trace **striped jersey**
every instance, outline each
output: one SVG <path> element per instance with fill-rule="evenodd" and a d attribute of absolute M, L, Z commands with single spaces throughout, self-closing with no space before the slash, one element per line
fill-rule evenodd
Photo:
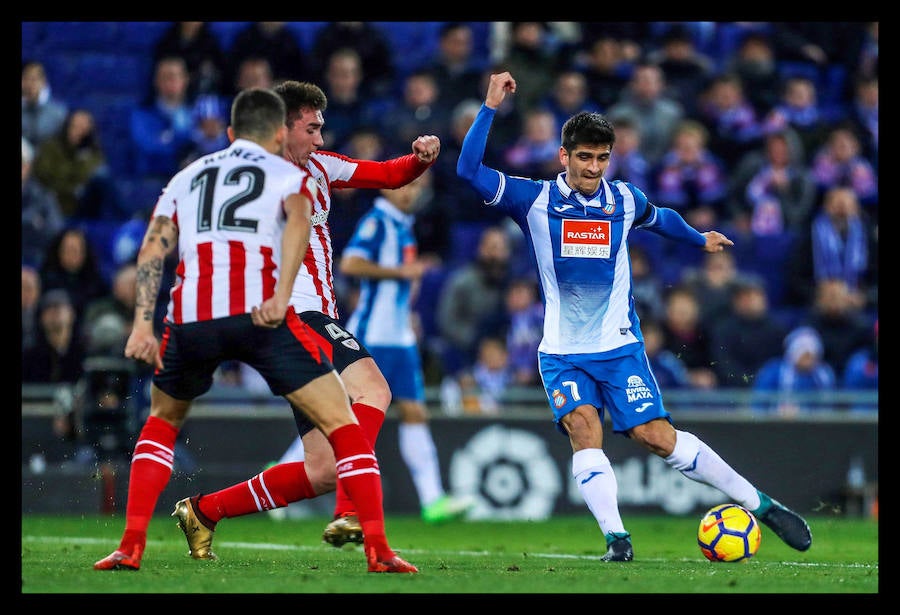
<path fill-rule="evenodd" d="M 572 190 L 565 181 L 565 171 L 554 180 L 535 180 L 512 176 L 484 166 L 481 161 L 494 111 L 483 105 L 464 141 L 457 168 L 459 175 L 470 182 L 486 203 L 505 211 L 523 230 L 536 263 L 545 307 L 543 337 L 538 352 L 554 354 L 606 353 L 613 357 L 618 349 L 643 340 L 632 294 L 631 270 L 626 239 L 633 228 L 647 228 L 667 237 L 703 246 L 706 239 L 672 210 L 654 206 L 640 190 L 628 182 L 602 180 L 596 194 L 588 197 Z"/>
<path fill-rule="evenodd" d="M 176 174 L 164 188 L 154 208 L 153 217 L 163 215 L 171 218 L 178 228 L 178 263 L 167 309 L 167 321 L 177 324 L 208 320 L 247 313 L 273 295 L 280 268 L 282 234 L 287 219 L 282 207 L 287 196 L 300 192 L 315 201 L 316 186 L 309 174 L 253 142 L 237 138 L 229 147 L 200 158 Z"/>
<path fill-rule="evenodd" d="M 380 346 L 411 347 L 416 346 L 416 338 L 411 325 L 411 281 L 406 279 L 383 279 L 361 278 L 360 291 L 356 307 L 347 322 L 346 328 L 368 347 Z M 397 267 L 404 263 L 416 261 L 417 247 L 413 231 L 414 217 L 401 211 L 388 200 L 380 196 L 375 199 L 373 206 L 360 220 L 344 251 L 344 256 L 357 256 L 387 268 Z"/>
<path fill-rule="evenodd" d="M 331 190 L 345 188 L 372 189 L 397 188 L 413 180 L 429 167 L 420 163 L 415 155 L 411 154 L 385 161 L 373 161 L 353 159 L 333 152 L 318 151 L 312 153 L 305 168 L 313 177 L 318 187 L 318 196 L 313 205 L 310 243 L 294 285 L 291 302 L 298 313 L 311 310 L 321 312 L 337 320 L 338 314 L 333 272 L 333 253 L 331 232 L 328 222 L 331 206 Z"/>

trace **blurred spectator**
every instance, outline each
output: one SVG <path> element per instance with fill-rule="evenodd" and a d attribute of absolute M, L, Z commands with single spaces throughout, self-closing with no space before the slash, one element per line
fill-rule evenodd
<path fill-rule="evenodd" d="M 490 336 L 481 338 L 477 344 L 477 357 L 471 371 L 471 381 L 477 392 L 477 405 L 480 414 L 495 415 L 499 413 L 503 399 L 509 387 L 514 384 L 514 373 L 509 361 L 510 354 L 503 339 Z M 538 361 L 535 353 L 534 362 Z"/>
<path fill-rule="evenodd" d="M 323 149 L 338 151 L 345 147 L 350 136 L 359 129 L 375 125 L 376 119 L 372 101 L 363 94 L 362 86 L 363 76 L 361 59 L 355 50 L 349 47 L 336 50 L 328 59 L 324 79 L 323 88 L 328 100 L 328 116 L 322 131 L 324 143 Z"/>
<path fill-rule="evenodd" d="M 796 75 L 785 79 L 779 102 L 763 116 L 763 129 L 766 134 L 782 131 L 787 127 L 794 129 L 802 143 L 806 163 L 811 162 L 813 156 L 823 144 L 830 124 L 823 115 L 819 105 L 815 82 L 807 77 Z"/>
<path fill-rule="evenodd" d="M 641 134 L 639 125 L 626 115 L 616 120 L 615 124 L 616 140 L 610 162 L 604 175 L 607 179 L 617 179 L 629 182 L 641 188 L 651 201 L 655 200 L 655 193 L 650 165 L 640 150 Z"/>
<path fill-rule="evenodd" d="M 688 116 L 696 116 L 696 103 L 701 92 L 706 88 L 715 66 L 712 59 L 697 49 L 694 39 L 686 25 L 677 23 L 667 28 L 662 36 L 660 48 L 647 54 L 647 60 L 659 66 L 663 73 L 667 88 L 667 94 L 680 103 Z"/>
<path fill-rule="evenodd" d="M 632 287 L 631 291 L 636 303 L 636 307 L 638 314 L 641 319 L 645 317 L 657 320 L 663 318 L 665 309 L 663 294 L 663 283 L 658 271 L 647 252 L 639 243 L 629 242 L 629 252 L 631 269 Z"/>
<path fill-rule="evenodd" d="M 503 227 L 490 227 L 481 234 L 475 259 L 450 273 L 442 288 L 438 299 L 437 320 L 440 335 L 445 343 L 443 358 L 445 373 L 452 376 L 465 369 L 471 368 L 476 360 L 482 323 L 495 315 L 503 309 L 504 295 L 509 279 L 511 253 L 509 237 Z"/>
<path fill-rule="evenodd" d="M 57 235 L 51 243 L 41 269 L 41 283 L 44 293 L 57 289 L 66 291 L 69 302 L 74 310 L 76 326 L 80 326 L 85 308 L 89 302 L 106 294 L 108 290 L 101 273 L 94 248 L 88 241 L 84 231 L 78 228 L 67 228 Z"/>
<path fill-rule="evenodd" d="M 799 327 L 784 338 L 784 355 L 768 360 L 756 374 L 753 390 L 756 395 L 751 407 L 758 412 L 774 413 L 783 416 L 795 416 L 799 413 L 817 408 L 816 401 L 824 401 L 813 394 L 834 391 L 837 387 L 835 372 L 829 364 L 823 360 L 823 347 L 821 339 L 814 329 L 807 327 Z"/>
<path fill-rule="evenodd" d="M 823 342 L 825 359 L 832 367 L 836 374 L 842 374 L 851 355 L 858 349 L 870 343 L 872 338 L 872 321 L 856 305 L 846 282 L 840 279 L 825 279 L 817 282 L 815 302 L 809 316 L 804 323 L 816 330 Z"/>
<path fill-rule="evenodd" d="M 229 106 L 224 99 L 216 95 L 209 94 L 199 96 L 193 106 L 194 122 L 190 143 L 182 157 L 181 168 L 203 156 L 228 147 L 231 142 L 227 134 L 227 127 L 230 122 L 230 111 Z"/>
<path fill-rule="evenodd" d="M 745 96 L 742 81 L 735 73 L 726 73 L 714 77 L 700 99 L 698 107 L 698 116 L 710 133 L 710 147 L 723 161 L 727 168 L 733 168 L 741 158 L 761 145 L 763 135 L 762 126 L 752 105 Z"/>
<path fill-rule="evenodd" d="M 21 268 L 22 283 L 21 290 L 22 314 L 22 352 L 36 344 L 39 325 L 38 320 L 38 308 L 41 295 L 41 286 L 40 277 L 37 269 L 29 265 L 23 264 Z"/>
<path fill-rule="evenodd" d="M 68 111 L 67 103 L 53 95 L 49 84 L 44 65 L 38 61 L 25 61 L 22 67 L 22 98 L 21 123 L 22 135 L 38 150 L 45 140 L 58 133 L 66 118 Z"/>
<path fill-rule="evenodd" d="M 876 320 L 874 326 L 874 333 L 871 342 L 852 353 L 848 359 L 841 380 L 843 388 L 852 391 L 878 390 L 878 321 Z M 850 408 L 854 410 L 873 409 L 869 406 L 856 405 Z M 877 411 L 877 405 L 873 408 Z"/>
<path fill-rule="evenodd" d="M 188 96 L 189 78 L 185 62 L 181 57 L 168 56 L 157 61 L 154 67 L 153 91 L 150 100 L 132 109 L 130 120 L 130 137 L 134 155 L 134 169 L 137 175 L 156 177 L 166 181 L 178 171 L 181 154 L 190 142 L 193 125 L 193 110 Z"/>
<path fill-rule="evenodd" d="M 34 155 L 34 147 L 23 137 L 21 141 L 22 147 L 22 234 L 21 239 L 22 263 L 37 267 L 41 266 L 52 240 L 65 227 L 65 219 L 55 194 L 44 186 L 32 174 Z"/>
<path fill-rule="evenodd" d="M 481 99 L 481 68 L 474 54 L 474 44 L 472 28 L 467 22 L 445 22 L 440 28 L 438 35 L 438 48 L 433 61 L 425 67 L 434 77 L 442 96 L 448 106 L 452 108 L 465 99 Z M 329 106 L 329 119 L 332 113 Z"/>
<path fill-rule="evenodd" d="M 878 40 L 879 22 L 875 21 L 870 21 L 865 24 L 864 31 L 862 35 L 858 52 L 856 59 L 856 74 L 862 78 L 873 77 L 877 79 L 878 73 Z"/>
<path fill-rule="evenodd" d="M 451 109 L 445 105 L 433 75 L 426 70 L 423 69 L 411 72 L 402 82 L 402 98 L 386 110 L 380 121 L 380 131 L 387 137 L 390 147 L 400 151 L 420 135 L 437 135 L 443 140 L 450 124 Z"/>
<path fill-rule="evenodd" d="M 702 232 L 713 228 L 725 217 L 726 177 L 722 163 L 708 147 L 708 134 L 703 125 L 694 120 L 683 120 L 673 133 L 671 147 L 660 160 L 654 183 L 656 198 L 667 206 L 679 212 L 687 222 Z"/>
<path fill-rule="evenodd" d="M 328 58 L 336 51 L 341 48 L 349 47 L 355 50 L 361 59 L 363 79 L 362 88 L 364 97 L 382 97 L 394 93 L 394 82 L 396 74 L 392 48 L 386 35 L 373 23 L 365 21 L 330 21 L 317 30 L 314 36 L 311 48 L 311 66 L 317 83 L 323 83 Z"/>
<path fill-rule="evenodd" d="M 757 373 L 765 362 L 778 356 L 780 347 L 787 331 L 771 313 L 764 283 L 753 277 L 743 276 L 738 278 L 731 292 L 729 310 L 715 319 L 710 331 L 712 363 L 720 386 L 744 388 L 752 385 Z"/>
<path fill-rule="evenodd" d="M 616 104 L 606 110 L 606 114 L 615 126 L 622 117 L 628 117 L 640 127 L 641 133 L 640 151 L 651 166 L 657 164 L 669 148 L 675 131 L 685 115 L 682 105 L 665 93 L 665 79 L 662 70 L 652 63 L 641 63 L 636 65 L 628 86 Z"/>
<path fill-rule="evenodd" d="M 184 58 L 190 78 L 188 97 L 193 100 L 202 95 L 227 95 L 226 77 L 227 71 L 227 60 L 219 41 L 207 22 L 199 21 L 176 21 L 165 31 L 153 49 L 154 62 L 166 56 L 178 56 Z"/>
<path fill-rule="evenodd" d="M 665 335 L 659 321 L 651 317 L 645 318 L 641 316 L 641 328 L 644 340 L 645 352 L 650 364 L 655 379 L 661 389 L 684 389 L 692 386 L 687 368 L 683 361 L 665 347 Z"/>
<path fill-rule="evenodd" d="M 769 35 L 761 31 L 750 31 L 744 34 L 735 55 L 724 60 L 727 72 L 736 74 L 741 80 L 748 99 L 759 117 L 763 116 L 779 102 L 781 82 L 777 66 L 774 48 Z"/>
<path fill-rule="evenodd" d="M 508 363 L 512 376 L 510 384 L 522 386 L 540 385 L 541 381 L 538 369 L 537 350 L 543 336 L 544 309 L 535 280 L 525 278 L 516 278 L 509 283 L 504 298 L 503 323 L 499 325 L 495 331 L 503 331 L 505 335 L 505 348 L 508 353 Z"/>
<path fill-rule="evenodd" d="M 717 385 L 716 375 L 712 367 L 712 358 L 708 333 L 700 316 L 700 300 L 689 287 L 682 285 L 670 288 L 666 298 L 665 314 L 662 326 L 665 338 L 665 347 L 683 362 L 687 368 L 692 388 L 711 389 Z"/>
<path fill-rule="evenodd" d="M 34 158 L 33 175 L 45 186 L 54 192 L 65 217 L 91 220 L 120 218 L 125 215 L 120 209 L 118 193 L 108 167 L 106 154 L 100 141 L 93 113 L 85 109 L 74 109 L 69 113 L 59 133 L 46 140 Z"/>
<path fill-rule="evenodd" d="M 481 106 L 481 101 L 472 99 L 459 103 L 452 113 L 449 128 L 451 133 L 445 138 L 441 138 L 441 154 L 431 168 L 433 181 L 434 199 L 431 213 L 421 212 L 418 218 L 423 230 L 430 229 L 431 240 L 422 242 L 422 245 L 435 245 L 444 260 L 450 260 L 453 247 L 450 240 L 451 226 L 460 223 L 471 223 L 486 227 L 492 224 L 499 224 L 507 217 L 499 212 L 489 211 L 493 208 L 485 208 L 478 197 L 472 191 L 470 186 L 459 178 L 456 171 L 456 166 L 463 140 Z M 489 143 L 484 158 L 496 161 L 498 156 Z"/>
<path fill-rule="evenodd" d="M 819 281 L 837 277 L 844 280 L 850 289 L 855 304 L 859 307 L 865 306 L 873 289 L 877 288 L 877 232 L 870 219 L 861 212 L 858 200 L 853 190 L 847 187 L 834 187 L 825 194 L 820 210 L 801 235 L 786 266 L 789 278 L 787 301 L 793 305 L 808 306 L 813 302 L 815 286 Z"/>
<path fill-rule="evenodd" d="M 238 62 L 236 69 L 235 79 L 232 85 L 235 92 L 239 92 L 252 87 L 271 88 L 275 83 L 274 74 L 270 60 L 261 56 L 249 56 Z"/>
<path fill-rule="evenodd" d="M 117 357 L 124 352 L 124 343 L 130 331 L 135 312 L 136 296 L 137 266 L 133 263 L 126 263 L 118 268 L 113 277 L 110 294 L 95 299 L 87 304 L 80 333 L 88 343 L 88 347 L 108 346 L 113 348 Z M 118 342 L 97 337 L 112 333 L 115 328 L 122 332 L 121 349 L 118 348 Z"/>
<path fill-rule="evenodd" d="M 505 162 L 512 174 L 540 179 L 554 179 L 563 169 L 559 157 L 559 138 L 560 132 L 554 115 L 549 109 L 535 108 L 525 112 L 524 127 L 521 136 L 504 154 Z"/>
<path fill-rule="evenodd" d="M 601 21 L 599 22 L 580 22 L 580 28 L 583 41 L 592 41 L 604 36 L 610 36 L 619 42 L 622 61 L 630 63 L 636 63 L 645 55 L 645 45 L 654 40 L 653 23 L 648 21 L 622 22 Z"/>
<path fill-rule="evenodd" d="M 307 69 L 309 60 L 304 52 L 296 33 L 287 26 L 287 22 L 279 21 L 261 21 L 249 23 L 237 33 L 226 55 L 230 61 L 227 67 L 229 76 L 227 83 L 233 85 L 232 95 L 236 95 L 242 88 L 237 86 L 239 70 L 243 61 L 251 57 L 267 59 L 271 69 L 273 81 L 279 81 L 289 79 L 303 81 L 310 79 L 312 75 Z"/>
<path fill-rule="evenodd" d="M 539 21 L 518 21 L 514 22 L 492 22 L 492 37 L 496 37 L 499 29 L 508 30 L 508 38 L 502 52 L 494 59 L 501 61 L 505 68 L 515 76 L 517 85 L 516 93 L 514 97 L 515 104 L 521 113 L 536 106 L 543 97 L 552 90 L 558 71 L 564 67 L 565 61 L 560 53 L 547 23 Z"/>
<path fill-rule="evenodd" d="M 85 350 L 76 330 L 76 316 L 74 306 L 65 290 L 59 288 L 45 291 L 39 304 L 39 327 L 35 345 L 23 351 L 22 364 L 22 381 L 28 383 L 65 383 L 74 384 L 82 375 Z"/>
<path fill-rule="evenodd" d="M 682 273 L 681 283 L 692 289 L 696 297 L 702 298 L 700 313 L 700 318 L 706 323 L 716 323 L 731 311 L 732 295 L 741 282 L 733 252 L 727 251 L 704 253 L 701 268 L 685 268 Z"/>
<path fill-rule="evenodd" d="M 589 92 L 586 79 L 582 73 L 574 69 L 567 69 L 559 72 L 555 80 L 554 85 L 550 92 L 541 97 L 536 107 L 548 110 L 553 114 L 555 121 L 555 129 L 557 140 L 565 121 L 577 113 L 583 111 L 601 113 L 602 109 L 596 102 L 589 98 Z"/>
<path fill-rule="evenodd" d="M 632 64 L 625 59 L 621 42 L 609 34 L 601 34 L 597 38 L 584 41 L 587 47 L 586 51 L 580 56 L 584 59 L 581 63 L 583 73 L 587 82 L 589 98 L 594 101 L 605 111 L 617 102 L 622 92 L 627 86 L 633 68 Z M 617 128 L 617 146 L 618 144 L 618 126 Z"/>
<path fill-rule="evenodd" d="M 861 140 L 861 153 L 873 166 L 877 173 L 878 166 L 879 87 L 877 75 L 873 76 L 864 75 L 857 80 L 853 99 L 850 105 L 850 111 L 849 118 Z"/>
<path fill-rule="evenodd" d="M 847 123 L 834 128 L 829 132 L 826 143 L 814 154 L 812 165 L 812 174 L 816 182 L 819 194 L 824 194 L 833 187 L 844 186 L 853 189 L 860 204 L 868 207 L 877 207 L 878 199 L 878 178 L 872 165 L 862 156 L 860 138 Z M 873 213 L 877 213 L 877 209 L 872 209 Z"/>
<path fill-rule="evenodd" d="M 788 71 L 793 70 L 804 71 L 821 84 L 839 79 L 846 85 L 846 78 L 854 73 L 857 69 L 861 51 L 865 44 L 866 30 L 861 22 L 845 21 L 798 20 L 787 22 L 773 22 L 773 39 L 776 45 L 776 55 Z M 850 88 L 835 87 L 832 96 L 849 96 Z"/>
<path fill-rule="evenodd" d="M 729 216 L 736 226 L 757 236 L 765 236 L 784 232 L 801 233 L 808 228 L 817 201 L 815 182 L 803 159 L 802 146 L 795 132 L 789 128 L 782 131 L 769 134 L 765 138 L 763 148 L 745 155 L 731 177 L 728 205 Z"/>

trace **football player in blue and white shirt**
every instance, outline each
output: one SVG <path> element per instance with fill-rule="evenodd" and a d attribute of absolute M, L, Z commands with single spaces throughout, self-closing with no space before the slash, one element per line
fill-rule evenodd
<path fill-rule="evenodd" d="M 464 141 L 457 166 L 457 174 L 471 184 L 486 204 L 505 211 L 522 228 L 537 265 L 545 309 L 543 338 L 538 350 L 541 377 L 558 429 L 569 436 L 573 451 L 572 472 L 581 493 L 605 537 L 608 548 L 603 561 L 632 561 L 633 547 L 618 510 L 616 476 L 603 448 L 603 412 L 609 412 L 614 432 L 630 437 L 689 478 L 713 486 L 752 512 L 790 546 L 802 551 L 811 547 L 812 535 L 804 519 L 757 489 L 696 435 L 674 428 L 645 353 L 642 334 L 631 291 L 631 276 L 627 239 L 632 229 L 646 229 L 672 240 L 690 243 L 708 252 L 717 252 L 734 243 L 716 230 L 701 233 L 690 227 L 676 211 L 651 204 L 643 192 L 632 184 L 603 178 L 615 143 L 615 130 L 600 113 L 580 112 L 569 119 L 562 128 L 559 158 L 565 170 L 553 181 L 514 177 L 483 165 L 482 160 L 495 111 L 507 95 L 516 91 L 516 82 L 508 71 L 491 75 L 485 100 Z"/>
<path fill-rule="evenodd" d="M 400 416 L 398 431 L 399 451 L 410 472 L 420 502 L 423 519 L 428 522 L 440 522 L 460 516 L 471 504 L 470 499 L 448 495 L 443 488 L 436 446 L 431 435 L 425 403 L 424 374 L 412 320 L 413 290 L 431 263 L 418 257 L 418 248 L 413 229 L 415 210 L 421 202 L 420 195 L 429 177 L 427 172 L 401 188 L 381 190 L 371 209 L 361 217 L 342 255 L 339 266 L 341 273 L 360 280 L 360 292 L 356 305 L 345 327 L 367 348 L 390 386 L 392 401 Z"/>

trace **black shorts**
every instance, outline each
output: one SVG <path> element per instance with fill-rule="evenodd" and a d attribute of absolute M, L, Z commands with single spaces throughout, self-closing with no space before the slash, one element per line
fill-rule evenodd
<path fill-rule="evenodd" d="M 290 308 L 282 325 L 273 329 L 256 326 L 252 322 L 250 314 L 246 314 L 178 325 L 167 323 L 162 338 L 162 357 L 164 368 L 156 371 L 153 377 L 154 384 L 172 397 L 182 400 L 191 400 L 207 392 L 212 387 L 214 372 L 222 362 L 233 360 L 242 361 L 256 369 L 266 381 L 274 395 L 283 396 L 302 387 L 314 379 L 333 371 L 334 367 L 323 348 L 319 345 L 316 334 Z"/>
<path fill-rule="evenodd" d="M 347 367 L 362 358 L 371 357 L 370 353 L 361 342 L 334 319 L 318 311 L 304 311 L 298 316 L 314 332 L 317 342 L 324 351 L 339 374 Z M 297 427 L 301 437 L 316 427 L 308 418 L 304 413 L 292 405 L 292 409 Z"/>

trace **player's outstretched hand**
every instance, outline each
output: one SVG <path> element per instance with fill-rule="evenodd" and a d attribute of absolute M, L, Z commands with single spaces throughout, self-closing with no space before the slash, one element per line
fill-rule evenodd
<path fill-rule="evenodd" d="M 152 331 L 135 330 L 133 329 L 126 343 L 124 354 L 126 358 L 132 358 L 146 363 L 153 366 L 157 369 L 163 369 L 163 363 L 159 351 L 159 342 Z"/>
<path fill-rule="evenodd" d="M 706 243 L 703 249 L 707 252 L 719 252 L 724 250 L 725 246 L 733 246 L 734 242 L 718 231 L 708 231 L 701 234 L 706 238 Z"/>
<path fill-rule="evenodd" d="M 253 306 L 251 312 L 251 318 L 254 325 L 269 328 L 277 328 L 283 321 L 288 307 L 279 303 L 275 297 L 271 297 L 263 302 L 259 307 Z"/>
<path fill-rule="evenodd" d="M 412 150 L 420 162 L 427 164 L 434 162 L 437 158 L 440 152 L 440 138 L 434 135 L 424 135 L 418 137 L 412 144 Z"/>

